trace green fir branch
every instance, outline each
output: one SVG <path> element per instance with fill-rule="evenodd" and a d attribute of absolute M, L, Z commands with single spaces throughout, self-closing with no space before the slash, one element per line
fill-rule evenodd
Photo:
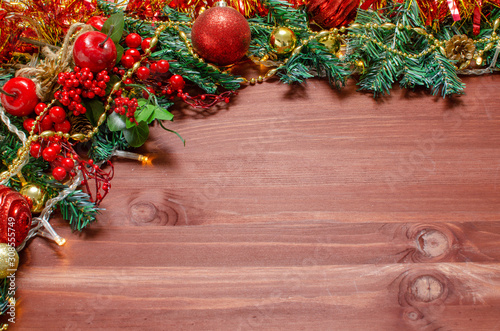
<path fill-rule="evenodd" d="M 115 150 L 126 150 L 130 148 L 130 147 L 125 138 L 122 131 L 116 131 L 112 132 L 106 125 L 102 125 L 99 131 L 93 138 L 88 154 L 89 158 L 93 159 L 95 163 L 99 163 L 110 159 L 112 155 Z"/>
<path fill-rule="evenodd" d="M 2 315 L 6 313 L 9 308 L 9 299 L 14 298 L 15 292 L 18 288 L 16 287 L 13 292 L 10 286 L 11 282 L 9 278 L 5 278 L 0 281 L 0 315 Z"/>
<path fill-rule="evenodd" d="M 96 221 L 96 216 L 102 209 L 96 207 L 94 203 L 90 200 L 90 196 L 80 190 L 76 190 L 68 195 L 65 199 L 59 201 L 58 205 L 63 219 L 69 222 L 72 231 L 81 231 L 91 223 Z"/>

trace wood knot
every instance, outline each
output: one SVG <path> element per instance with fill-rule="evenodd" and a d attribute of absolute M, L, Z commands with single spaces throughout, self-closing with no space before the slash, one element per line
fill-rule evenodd
<path fill-rule="evenodd" d="M 140 226 L 163 226 L 188 225 L 186 209 L 181 204 L 170 198 L 161 190 L 157 192 L 149 192 L 145 193 L 141 191 L 134 194 L 136 192 L 131 192 L 132 199 L 129 201 L 128 218 L 132 224 Z"/>
<path fill-rule="evenodd" d="M 408 322 L 415 322 L 420 320 L 425 317 L 423 315 L 419 310 L 411 307 L 409 308 L 408 308 L 403 311 L 403 319 Z"/>
<path fill-rule="evenodd" d="M 408 270 L 402 277 L 399 287 L 399 302 L 401 306 L 417 308 L 424 306 L 439 306 L 447 299 L 451 282 L 442 273 L 426 269 L 420 269 Z"/>
<path fill-rule="evenodd" d="M 417 242 L 417 246 L 420 252 L 424 255 L 431 258 L 436 258 L 444 255 L 450 251 L 450 243 L 446 235 L 439 231 L 434 229 L 426 229 L 421 231 L 421 233 L 416 237 Z"/>
<path fill-rule="evenodd" d="M 152 222 L 156 218 L 157 214 L 157 210 L 156 206 L 149 202 L 139 202 L 130 206 L 130 217 L 134 223 L 147 223 Z"/>
<path fill-rule="evenodd" d="M 401 252 L 405 254 L 398 262 L 426 262 L 449 261 L 454 261 L 461 260 L 459 253 L 462 247 L 462 241 L 456 233 L 461 233 L 458 228 L 444 224 L 413 224 L 405 226 L 406 236 L 413 247 Z"/>
<path fill-rule="evenodd" d="M 409 288 L 410 293 L 416 301 L 426 302 L 427 303 L 435 300 L 442 296 L 444 292 L 444 285 L 436 278 L 430 275 L 425 275 L 419 277 L 415 279 Z"/>

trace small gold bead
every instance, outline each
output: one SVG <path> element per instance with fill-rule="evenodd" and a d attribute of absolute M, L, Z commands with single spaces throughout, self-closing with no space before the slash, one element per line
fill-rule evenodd
<path fill-rule="evenodd" d="M 263 81 L 263 77 L 259 75 L 257 81 L 258 83 L 262 83 Z"/>
<path fill-rule="evenodd" d="M 70 134 L 68 133 L 64 133 L 63 136 L 63 138 L 67 140 L 68 139 L 70 138 Z"/>
<path fill-rule="evenodd" d="M 402 23 L 398 23 L 397 27 L 399 28 L 397 29 L 401 29 L 400 30 L 404 28 L 404 25 Z"/>
<path fill-rule="evenodd" d="M 255 78 L 251 78 L 250 80 L 250 84 L 253 85 L 255 85 L 256 81 Z"/>
<path fill-rule="evenodd" d="M 372 23 L 372 28 L 376 28 L 375 29 L 379 27 L 378 24 L 374 23 L 373 25 Z"/>
<path fill-rule="evenodd" d="M 342 33 L 344 33 L 346 31 L 346 27 L 343 26 L 338 30 Z"/>

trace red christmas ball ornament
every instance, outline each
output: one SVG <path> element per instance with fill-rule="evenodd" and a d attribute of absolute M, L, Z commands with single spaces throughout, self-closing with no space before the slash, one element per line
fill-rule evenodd
<path fill-rule="evenodd" d="M 360 2 L 359 0 L 310 0 L 307 5 L 306 9 L 314 21 L 324 29 L 330 29 L 335 27 L 346 26 L 355 18 Z"/>
<path fill-rule="evenodd" d="M 235 63 L 245 55 L 249 48 L 251 37 L 250 27 L 244 16 L 240 14 L 237 10 L 227 7 L 223 3 L 204 11 L 196 20 L 193 24 L 191 34 L 193 47 L 198 54 L 207 61 L 220 65 L 227 65 Z"/>
<path fill-rule="evenodd" d="M 12 244 L 16 247 L 20 245 L 27 236 L 30 229 L 32 216 L 29 203 L 20 193 L 6 186 L 0 185 L 0 242 L 5 243 Z"/>

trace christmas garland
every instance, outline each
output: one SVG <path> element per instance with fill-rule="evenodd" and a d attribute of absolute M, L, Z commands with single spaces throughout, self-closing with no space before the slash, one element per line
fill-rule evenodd
<path fill-rule="evenodd" d="M 0 274 L 0 313 L 8 313 L 15 303 L 11 280 L 18 264 L 18 253 L 36 234 L 51 239 L 61 246 L 65 241 L 52 228 L 49 221 L 52 213 L 57 209 L 74 231 L 80 231 L 96 220 L 100 203 L 109 191 L 113 174 L 112 157 L 128 157 L 147 163 L 148 157 L 127 151 L 140 146 L 147 140 L 150 125 L 155 123 L 171 133 L 165 123 L 174 119 L 169 110 L 178 99 L 195 108 L 209 108 L 221 102 L 230 102 L 241 86 L 259 84 L 275 76 L 285 83 L 301 83 L 312 77 L 326 77 L 333 88 L 341 88 L 349 78 L 355 78 L 361 90 L 371 91 L 375 96 L 389 93 L 396 81 L 404 88 L 423 87 L 443 96 L 463 93 L 465 88 L 459 74 L 485 74 L 498 71 L 500 11 L 494 2 L 472 3 L 448 1 L 391 1 L 341 2 L 329 1 L 289 2 L 274 0 L 238 2 L 237 11 L 221 2 L 206 10 L 213 3 L 197 1 L 130 1 L 121 5 L 104 1 L 73 1 L 70 6 L 62 0 L 48 2 L 32 1 L 31 5 L 1 3 L 0 50 L 2 91 L 0 113 Z M 231 72 L 242 61 L 270 68 L 263 76 L 246 79 Z M 88 153 L 76 153 L 77 147 Z"/>

